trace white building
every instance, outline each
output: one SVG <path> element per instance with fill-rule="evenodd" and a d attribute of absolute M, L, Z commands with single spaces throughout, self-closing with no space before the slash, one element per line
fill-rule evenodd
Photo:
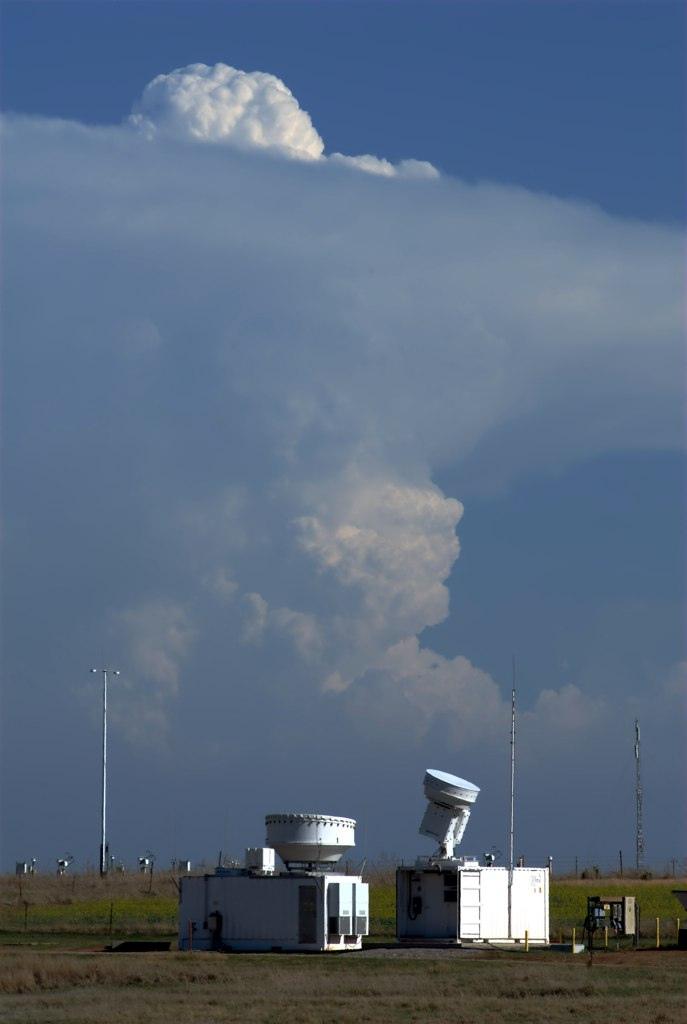
<path fill-rule="evenodd" d="M 531 944 L 547 944 L 549 940 L 549 868 L 513 868 L 511 882 L 509 869 L 503 867 L 483 866 L 467 858 L 453 866 L 401 868 L 397 869 L 397 938 L 403 942 L 423 941 L 461 944 L 467 941 L 484 941 L 492 943 L 524 942 L 526 937 Z"/>
<path fill-rule="evenodd" d="M 179 947 L 183 950 L 308 951 L 342 951 L 362 948 L 362 938 L 369 930 L 369 886 L 359 877 L 333 871 L 342 855 L 354 846 L 355 820 L 316 814 L 281 814 L 266 816 L 267 847 L 247 849 L 244 868 L 218 869 L 212 874 L 181 877 L 180 882 Z M 275 850 L 283 861 L 286 870 L 276 870 Z"/>
<path fill-rule="evenodd" d="M 511 869 L 480 864 L 476 859 L 454 856 L 454 849 L 463 836 L 471 810 L 479 792 L 478 787 L 458 777 L 434 770 L 428 770 L 423 781 L 428 805 L 419 832 L 436 839 L 440 845 L 433 856 L 418 858 L 413 867 L 398 867 L 396 875 L 397 939 L 405 943 L 434 943 L 459 944 L 470 942 L 549 944 L 549 869 L 518 867 Z"/>

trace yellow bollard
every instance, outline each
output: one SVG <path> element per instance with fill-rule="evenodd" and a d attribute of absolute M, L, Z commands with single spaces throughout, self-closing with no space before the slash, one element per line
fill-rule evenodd
<path fill-rule="evenodd" d="M 608 928 L 606 925 L 604 928 L 604 945 L 605 949 L 608 949 Z"/>
<path fill-rule="evenodd" d="M 576 934 L 576 930 L 573 926 L 572 933 L 572 937 L 571 950 L 574 955 L 575 952 L 575 944 Z"/>
<path fill-rule="evenodd" d="M 525 930 L 525 952 L 529 952 L 529 935 L 528 930 Z"/>
<path fill-rule="evenodd" d="M 656 919 L 656 948 L 660 948 L 660 919 L 658 916 Z"/>

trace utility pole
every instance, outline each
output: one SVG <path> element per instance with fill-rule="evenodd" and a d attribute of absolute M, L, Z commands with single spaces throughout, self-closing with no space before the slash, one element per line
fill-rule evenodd
<path fill-rule="evenodd" d="M 634 727 L 635 733 L 634 755 L 635 759 L 635 793 L 636 815 L 636 869 L 639 873 L 643 869 L 644 859 L 643 808 L 643 798 L 641 778 L 640 728 L 639 720 L 635 719 Z"/>
<path fill-rule="evenodd" d="M 100 875 L 104 876 L 108 870 L 108 848 L 106 834 L 107 781 L 107 696 L 108 672 L 116 677 L 120 675 L 120 670 L 104 668 L 100 669 L 92 668 L 91 673 L 101 672 L 103 677 L 103 719 L 102 742 L 102 781 L 101 804 L 101 830 L 100 853 Z"/>
<path fill-rule="evenodd" d="M 513 678 L 511 712 L 510 755 L 510 815 L 509 838 L 509 869 L 512 871 L 514 864 L 514 797 L 515 775 L 515 703 L 516 699 L 515 680 L 515 660 L 513 657 Z"/>
<path fill-rule="evenodd" d="M 515 780 L 515 703 L 516 699 L 515 680 L 515 656 L 513 656 L 512 665 L 512 686 L 510 748 L 510 812 L 509 835 L 509 864 L 508 887 L 508 938 L 512 938 L 512 894 L 514 859 L 514 802 Z"/>

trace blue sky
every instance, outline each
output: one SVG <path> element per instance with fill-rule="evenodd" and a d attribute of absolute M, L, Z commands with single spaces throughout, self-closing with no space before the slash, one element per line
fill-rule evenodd
<path fill-rule="evenodd" d="M 118 123 L 143 85 L 163 69 L 223 61 L 247 70 L 266 70 L 284 79 L 336 151 L 382 151 L 390 160 L 404 157 L 409 146 L 446 171 L 468 179 L 487 178 L 597 202 L 613 213 L 670 221 L 684 217 L 685 12 L 682 3 L 656 2 L 486 3 L 328 3 L 18 2 L 3 2 L 2 104 L 8 110 L 101 123 Z"/>
<path fill-rule="evenodd" d="M 126 701 L 112 697 L 112 833 L 119 855 L 203 856 L 260 842 L 260 814 L 303 802 L 364 819 L 364 854 L 419 852 L 420 773 L 433 760 L 484 787 L 470 826 L 476 848 L 503 847 L 507 746 L 503 725 L 513 653 L 517 655 L 524 742 L 520 838 L 527 856 L 603 860 L 632 847 L 632 719 L 644 721 L 647 853 L 654 862 L 685 853 L 675 788 L 664 785 L 683 731 L 685 473 L 679 318 L 684 179 L 684 8 L 674 3 L 293 4 L 47 3 L 3 3 L 2 106 L 9 116 L 3 248 L 10 299 L 5 317 L 4 817 L 3 864 L 38 853 L 46 863 L 69 847 L 84 863 L 96 855 L 98 720 L 86 667 L 106 657 L 122 663 Z M 147 141 L 122 124 L 148 81 L 194 62 L 267 72 L 284 80 L 331 154 L 372 154 L 391 163 L 388 181 L 328 156 L 312 165 L 274 148 L 267 157 L 234 137 L 199 145 L 174 111 L 140 101 Z M 374 785 L 360 795 L 366 776 L 396 791 L 382 823 Z M 405 180 L 407 158 L 430 162 L 441 176 Z M 258 751 L 264 765 L 248 795 L 239 781 Z M 607 830 L 588 836 L 589 813 L 607 816 Z"/>

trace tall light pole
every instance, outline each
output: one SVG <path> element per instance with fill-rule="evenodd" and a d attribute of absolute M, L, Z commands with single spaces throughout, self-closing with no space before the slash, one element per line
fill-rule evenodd
<path fill-rule="evenodd" d="M 102 744 L 102 785 L 101 818 L 100 867 L 100 873 L 103 877 L 108 871 L 108 853 L 106 835 L 106 797 L 107 775 L 107 695 L 108 673 L 116 676 L 120 674 L 119 670 L 104 668 L 100 669 L 92 668 L 91 673 L 101 672 L 103 677 L 103 721 Z"/>
<path fill-rule="evenodd" d="M 515 791 L 515 737 L 516 715 L 516 691 L 515 687 L 516 675 L 516 665 L 515 658 L 513 654 L 512 667 L 511 719 L 510 744 L 510 811 L 509 834 L 509 864 L 508 887 L 508 935 L 510 939 L 512 932 L 512 894 L 514 859 L 514 831 Z"/>
<path fill-rule="evenodd" d="M 638 873 L 642 870 L 644 859 L 643 807 L 643 797 L 641 775 L 640 729 L 639 719 L 635 719 L 634 727 L 635 733 L 634 755 L 635 759 L 635 794 L 636 816 L 636 869 Z"/>
<path fill-rule="evenodd" d="M 515 666 L 515 658 L 513 658 L 513 681 L 511 697 L 511 721 L 510 744 L 510 812 L 509 835 L 509 870 L 512 872 L 514 865 L 514 836 L 515 784 L 515 745 L 516 711 Z"/>

